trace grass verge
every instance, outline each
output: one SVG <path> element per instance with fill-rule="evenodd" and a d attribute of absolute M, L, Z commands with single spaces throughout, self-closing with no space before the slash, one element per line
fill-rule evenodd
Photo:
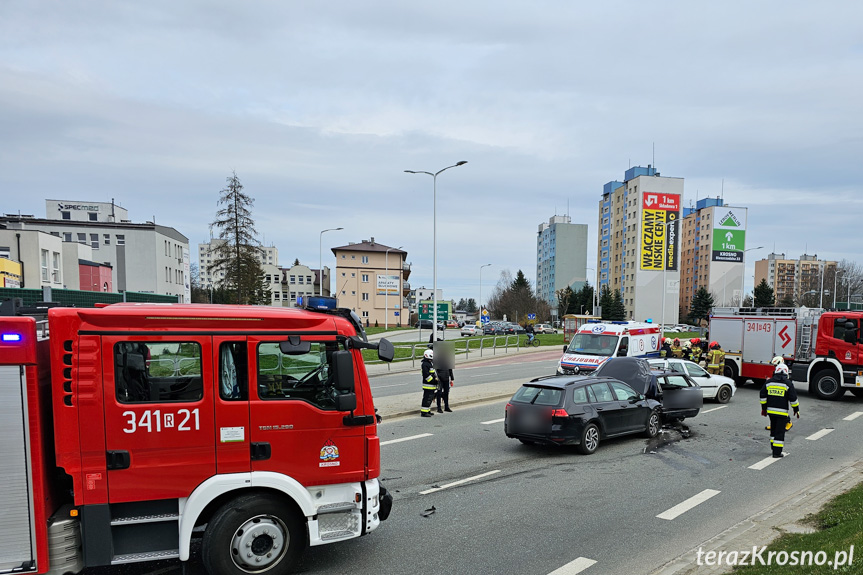
<path fill-rule="evenodd" d="M 814 575 L 863 573 L 863 541 L 860 536 L 863 531 L 863 483 L 830 501 L 821 511 L 809 517 L 804 521 L 818 530 L 814 533 L 804 534 L 785 534 L 770 544 L 761 556 L 767 563 L 768 553 L 775 552 L 772 565 L 758 565 L 743 567 L 738 567 L 733 570 L 734 575 L 774 575 L 778 573 L 792 572 L 796 575 Z M 788 555 L 788 564 L 783 567 L 778 565 L 777 560 L 782 552 Z M 807 563 L 822 562 L 822 565 L 793 565 L 794 557 L 799 557 L 797 563 Z M 853 558 L 850 552 L 853 544 L 854 548 Z"/>

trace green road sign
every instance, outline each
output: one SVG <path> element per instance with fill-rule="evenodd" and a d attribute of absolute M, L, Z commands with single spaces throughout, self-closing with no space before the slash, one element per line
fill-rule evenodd
<path fill-rule="evenodd" d="M 433 301 L 425 301 L 419 303 L 418 313 L 421 320 L 433 320 Z M 438 320 L 447 321 L 450 317 L 450 302 L 437 302 L 437 316 Z"/>
<path fill-rule="evenodd" d="M 713 231 L 712 261 L 739 262 L 743 262 L 743 252 L 745 248 L 745 230 L 725 229 L 717 229 Z"/>

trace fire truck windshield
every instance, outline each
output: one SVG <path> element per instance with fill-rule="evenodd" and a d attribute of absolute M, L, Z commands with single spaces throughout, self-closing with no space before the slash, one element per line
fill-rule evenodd
<path fill-rule="evenodd" d="M 574 336 L 567 349 L 567 353 L 576 353 L 586 355 L 611 356 L 617 344 L 618 336 L 609 334 L 579 333 Z"/>

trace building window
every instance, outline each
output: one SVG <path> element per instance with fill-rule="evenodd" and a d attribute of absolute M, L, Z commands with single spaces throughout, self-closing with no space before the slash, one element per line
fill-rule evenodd
<path fill-rule="evenodd" d="M 369 263 L 369 257 L 367 256 L 362 256 L 362 263 L 366 264 Z"/>
<path fill-rule="evenodd" d="M 369 275 L 367 274 L 362 274 L 361 277 L 362 282 L 367 283 L 368 283 L 369 279 Z"/>
<path fill-rule="evenodd" d="M 71 215 L 70 212 L 66 211 L 61 211 L 61 218 L 64 220 L 69 220 L 71 219 Z"/>
<path fill-rule="evenodd" d="M 11 248 L 6 246 L 0 246 L 0 258 L 11 259 Z"/>
<path fill-rule="evenodd" d="M 52 281 L 55 283 L 60 283 L 60 258 L 61 254 L 58 252 L 52 252 L 52 262 L 53 266 L 52 273 Z"/>
<path fill-rule="evenodd" d="M 88 213 L 89 219 L 89 221 L 97 221 L 98 218 L 96 213 L 91 213 Z"/>
<path fill-rule="evenodd" d="M 280 292 L 274 292 L 274 299 L 276 300 L 280 300 Z"/>
<path fill-rule="evenodd" d="M 66 232 L 64 232 L 63 235 L 63 241 L 68 242 L 72 242 L 72 233 Z"/>
<path fill-rule="evenodd" d="M 312 276 L 306 276 L 307 282 L 307 283 L 312 284 Z"/>
<path fill-rule="evenodd" d="M 79 243 L 86 244 L 86 234 L 84 233 L 78 233 L 77 236 L 77 242 Z"/>
<path fill-rule="evenodd" d="M 117 233 L 116 237 L 116 241 L 117 245 L 125 245 L 125 236 Z"/>
<path fill-rule="evenodd" d="M 351 277 L 355 277 L 356 274 L 353 272 L 351 273 Z"/>
<path fill-rule="evenodd" d="M 41 250 L 41 273 L 43 282 L 48 282 L 48 250 Z"/>
<path fill-rule="evenodd" d="M 367 311 L 363 311 L 362 313 L 362 317 L 364 318 L 368 318 L 369 316 L 369 312 Z"/>
<path fill-rule="evenodd" d="M 290 277 L 289 275 L 289 283 L 291 284 L 295 284 L 296 282 L 296 277 L 295 275 L 291 275 Z"/>
<path fill-rule="evenodd" d="M 103 234 L 104 244 L 106 245 L 110 245 L 110 234 Z"/>
<path fill-rule="evenodd" d="M 362 295 L 362 301 L 369 301 L 369 295 L 367 292 L 363 292 Z"/>
<path fill-rule="evenodd" d="M 298 283 L 300 284 L 304 284 L 304 276 L 298 276 Z"/>
<path fill-rule="evenodd" d="M 93 250 L 98 250 L 100 245 L 99 242 L 99 235 L 97 234 L 90 234 L 90 244 Z"/>

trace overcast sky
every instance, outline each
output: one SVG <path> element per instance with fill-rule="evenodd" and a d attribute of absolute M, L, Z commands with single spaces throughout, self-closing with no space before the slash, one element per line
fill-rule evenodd
<path fill-rule="evenodd" d="M 335 265 L 329 248 L 369 238 L 408 251 L 412 286 L 432 286 L 432 178 L 404 173 L 404 169 L 435 171 L 464 159 L 470 163 L 438 176 L 438 283 L 447 298 L 478 297 L 480 264 L 494 264 L 483 271 L 483 291 L 489 290 L 503 269 L 535 279 L 537 226 L 557 212 L 589 226 L 588 266 L 595 260 L 597 208 L 604 182 L 622 179 L 627 167 L 654 163 L 663 176 L 684 177 L 684 206 L 723 189 L 727 203 L 749 207 L 747 247 L 765 247 L 747 254 L 747 289 L 751 289 L 754 261 L 774 250 L 795 258 L 805 251 L 830 259 L 860 259 L 863 210 L 863 2 L 592 2 L 439 0 L 435 2 L 202 2 L 54 2 L 6 0 L 0 10 L 0 210 L 44 217 L 44 199 L 118 201 L 136 223 L 154 218 L 189 237 L 194 261 L 197 243 L 206 241 L 226 177 L 234 170 L 255 202 L 254 213 L 262 240 L 279 249 L 280 263 L 318 265 L 320 229 L 345 227 L 324 235 L 324 264 Z"/>

